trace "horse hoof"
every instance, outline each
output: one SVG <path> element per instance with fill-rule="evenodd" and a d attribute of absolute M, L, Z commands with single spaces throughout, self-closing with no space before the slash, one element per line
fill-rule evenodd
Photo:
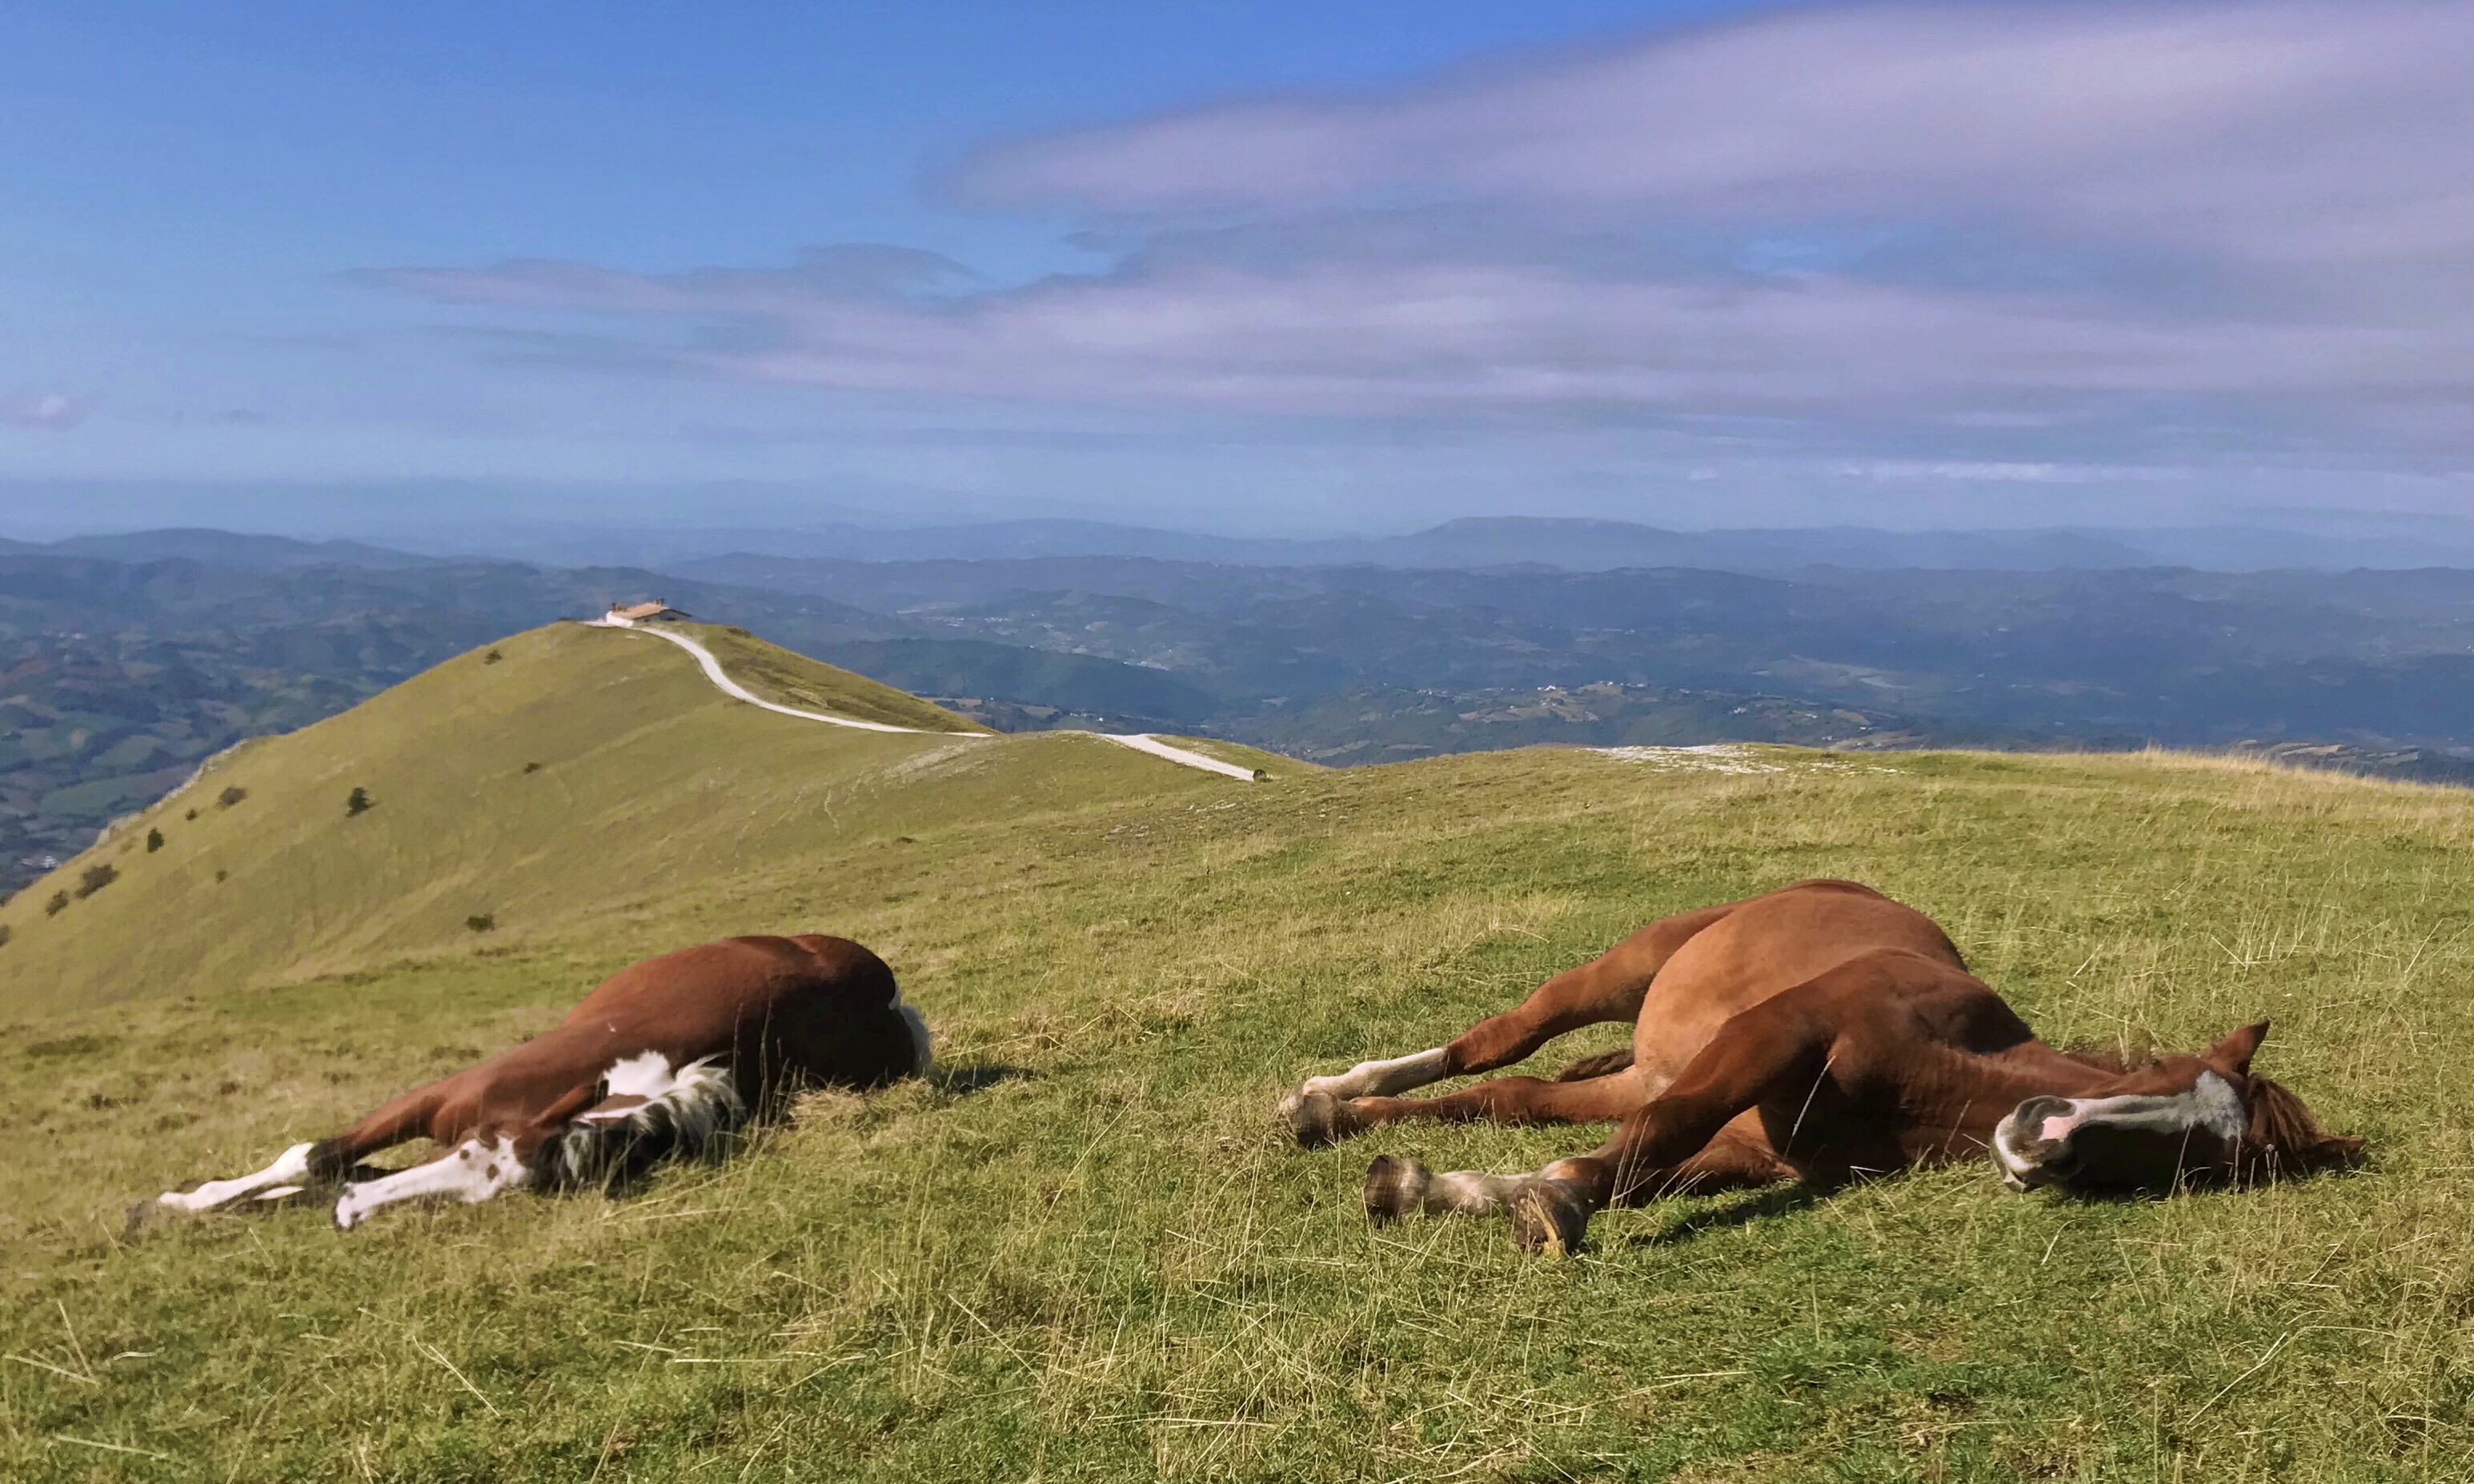
<path fill-rule="evenodd" d="M 1288 1109 L 1288 1117 L 1298 1146 L 1310 1149 L 1322 1147 L 1336 1141 L 1342 1134 L 1339 1102 L 1326 1093 L 1307 1091 L 1298 1095 Z"/>
<path fill-rule="evenodd" d="M 1385 1155 L 1373 1160 L 1365 1179 L 1363 1200 L 1368 1218 L 1376 1225 L 1385 1224 L 1421 1206 L 1431 1180 L 1430 1171 L 1418 1160 Z"/>
<path fill-rule="evenodd" d="M 1553 1256 L 1567 1256 L 1579 1252 L 1590 1215 L 1576 1190 L 1564 1180 L 1541 1179 L 1526 1183 L 1509 1202 L 1516 1241 L 1523 1251 Z"/>
<path fill-rule="evenodd" d="M 132 1205 L 127 1213 L 122 1233 L 122 1241 L 133 1239 L 155 1221 L 164 1207 L 159 1198 L 140 1199 Z"/>

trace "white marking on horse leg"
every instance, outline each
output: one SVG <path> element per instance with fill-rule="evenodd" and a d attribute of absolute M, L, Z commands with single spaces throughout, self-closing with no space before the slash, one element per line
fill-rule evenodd
<path fill-rule="evenodd" d="M 306 1178 L 311 1143 L 301 1143 L 286 1150 L 268 1167 L 250 1175 L 223 1180 L 207 1181 L 189 1193 L 166 1192 L 158 1197 L 159 1205 L 193 1212 L 208 1211 L 273 1186 L 297 1182 Z"/>
<path fill-rule="evenodd" d="M 1344 1075 L 1311 1078 L 1283 1101 L 1283 1111 L 1292 1110 L 1308 1094 L 1322 1093 L 1343 1101 L 1363 1097 L 1395 1095 L 1444 1079 L 1447 1049 L 1435 1048 L 1397 1058 L 1360 1062 Z"/>
<path fill-rule="evenodd" d="M 1532 1177 L 1496 1175 L 1473 1171 L 1455 1171 L 1434 1176 L 1422 1195 L 1421 1207 L 1432 1214 L 1486 1215 L 1498 1212 Z"/>
<path fill-rule="evenodd" d="M 415 1199 L 450 1196 L 467 1204 L 477 1204 L 509 1189 L 529 1183 L 531 1172 L 517 1156 L 512 1139 L 502 1136 L 486 1144 L 478 1138 L 469 1139 L 441 1158 L 366 1182 L 348 1184 L 335 1206 L 334 1219 L 339 1229 L 351 1229 L 383 1205 Z"/>

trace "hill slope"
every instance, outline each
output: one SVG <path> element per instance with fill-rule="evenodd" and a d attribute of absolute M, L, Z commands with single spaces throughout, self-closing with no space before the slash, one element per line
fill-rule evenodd
<path fill-rule="evenodd" d="M 897 735 L 848 730 L 775 717 L 720 695 L 683 651 L 644 634 L 561 623 L 510 638 L 435 668 L 354 709 L 291 735 L 250 742 L 0 908 L 0 1006 L 16 1012 L 305 976 L 575 927 L 672 884 L 728 880 L 813 847 L 818 837 L 932 829 L 947 819 L 1035 814 L 1050 799 L 1191 790 L 1176 769 L 1085 737 Z M 896 724 L 980 734 L 976 724 L 880 684 L 729 631 L 704 629 L 732 671 L 760 694 Z M 347 812 L 355 788 L 372 802 L 363 813 Z"/>
<path fill-rule="evenodd" d="M 50 925 L 101 924 L 74 954 L 30 924 L 5 948 L 11 1025 L 0 1091 L 0 1466 L 7 1477 L 754 1478 L 2430 1478 L 2455 1475 L 2474 1440 L 2474 1094 L 2462 1073 L 2474 963 L 2474 796 L 2176 758 L 1845 757 L 1781 750 L 1495 753 L 1238 785 L 1072 736 L 967 741 L 847 733 L 722 704 L 675 649 L 640 636 L 554 628 L 456 661 L 353 715 L 233 761 L 250 797 L 181 834 Z M 1525 1169 L 1597 1142 L 1589 1130 L 1404 1129 L 1311 1156 L 1289 1147 L 1269 1107 L 1300 1074 L 1434 1044 L 1656 915 L 1815 875 L 1859 876 L 1935 914 L 1978 970 L 2051 1037 L 2189 1047 L 2264 1012 L 2277 1022 L 2262 1065 L 2374 1150 L 2365 1174 L 2259 1192 L 2107 1203 L 2006 1193 L 1984 1166 L 1890 1179 L 1825 1198 L 1716 1196 L 1602 1216 L 1578 1261 L 1524 1259 L 1495 1223 L 1428 1221 L 1370 1232 L 1356 1192 L 1372 1155 L 1416 1152 L 1442 1167 Z M 818 1096 L 727 1166 L 668 1171 L 632 1200 L 533 1199 L 399 1214 L 340 1241 L 313 1209 L 206 1222 L 115 1243 L 127 1201 L 182 1179 L 235 1170 L 554 1018 L 596 977 L 663 947 L 757 929 L 842 931 L 882 951 L 938 1033 L 939 1076 L 868 1098 Z M 1614 1038 L 1601 1030 L 1539 1058 L 1547 1067 Z M 377 806 L 344 816 L 355 781 Z"/>

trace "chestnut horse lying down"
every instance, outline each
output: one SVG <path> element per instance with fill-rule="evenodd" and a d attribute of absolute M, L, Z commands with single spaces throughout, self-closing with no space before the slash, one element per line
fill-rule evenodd
<path fill-rule="evenodd" d="M 334 1223 L 348 1230 L 381 1206 L 411 1199 L 447 1197 L 476 1204 L 517 1186 L 611 1188 L 667 1156 L 698 1155 L 750 1117 L 774 1110 L 802 1085 L 869 1086 L 930 1070 L 929 1032 L 917 1011 L 902 1002 L 891 970 L 866 948 L 839 937 L 805 936 L 735 937 L 664 955 L 626 969 L 594 989 L 557 1027 L 505 1053 L 395 1099 L 338 1135 L 292 1147 L 258 1173 L 158 1196 L 156 1207 L 197 1212 L 340 1185 Z M 390 1174 L 359 1165 L 366 1156 L 419 1136 L 453 1147 L 442 1157 Z"/>
<path fill-rule="evenodd" d="M 1870 1174 L 1991 1155 L 2013 1187 L 2168 1188 L 2186 1181 L 2251 1182 L 2357 1162 L 2362 1141 L 2324 1135 L 2297 1096 L 2248 1070 L 2267 1024 L 2236 1030 L 2201 1056 L 2171 1056 L 2140 1067 L 2046 1046 L 1965 963 L 1930 919 L 1856 883 L 1816 881 L 1657 921 L 1598 960 L 1550 979 L 1515 1010 L 1482 1021 L 1447 1046 L 1308 1081 L 1283 1103 L 1299 1142 L 1310 1147 L 1378 1126 L 1417 1118 L 1514 1123 L 1617 1121 L 1614 1137 L 1594 1152 L 1521 1177 L 1431 1172 L 1412 1159 L 1378 1157 L 1366 1178 L 1366 1209 L 1378 1222 L 1412 1212 L 1509 1213 L 1523 1248 L 1572 1251 L 1597 1209 L 1674 1192 L 1762 1185 L 1793 1178 L 1827 1186 Z M 1633 1051 L 1583 1061 L 1555 1081 L 1505 1077 L 1421 1101 L 1395 1094 L 1446 1078 L 1508 1066 L 1576 1027 L 1628 1019 L 1636 1024 Z"/>

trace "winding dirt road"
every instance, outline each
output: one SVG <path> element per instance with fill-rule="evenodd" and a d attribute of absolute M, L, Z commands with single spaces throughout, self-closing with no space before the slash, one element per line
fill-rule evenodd
<path fill-rule="evenodd" d="M 940 733 L 788 707 L 757 696 L 732 679 L 710 650 L 691 636 L 664 627 L 608 619 L 593 621 L 594 626 L 627 628 L 656 636 L 691 653 L 708 680 L 727 695 L 780 715 L 837 726 L 885 733 L 975 737 L 982 734 Z M 1255 781 L 1253 770 L 1166 742 L 1152 734 L 1088 734 L 1181 766 L 1250 782 Z"/>

